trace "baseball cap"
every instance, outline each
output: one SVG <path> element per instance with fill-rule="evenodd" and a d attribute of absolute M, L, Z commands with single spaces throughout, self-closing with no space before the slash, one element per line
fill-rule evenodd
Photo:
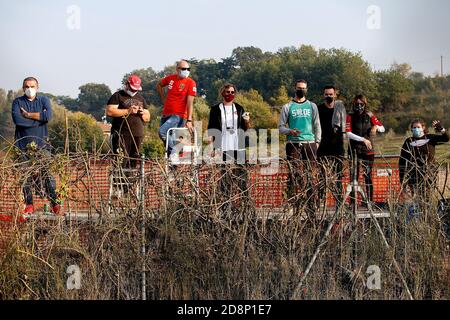
<path fill-rule="evenodd" d="M 142 81 L 141 80 L 137 75 L 131 75 L 128 79 L 128 83 L 130 86 L 132 90 L 141 91 L 142 91 L 142 87 L 141 85 Z"/>

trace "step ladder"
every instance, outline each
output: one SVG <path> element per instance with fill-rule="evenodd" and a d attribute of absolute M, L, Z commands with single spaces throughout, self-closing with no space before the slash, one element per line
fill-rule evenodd
<path fill-rule="evenodd" d="M 115 202 L 117 202 L 128 209 L 138 209 L 140 202 L 143 201 L 144 193 L 144 187 L 142 184 L 143 164 L 141 164 L 141 168 L 123 168 L 119 166 L 113 165 L 110 170 L 109 177 L 109 186 L 108 209 L 108 215 L 111 215 Z M 144 159 L 142 159 L 140 163 L 143 163 Z"/>
<path fill-rule="evenodd" d="M 198 145 L 198 140 L 196 130 L 191 134 L 187 128 L 172 128 L 167 131 L 165 150 L 166 150 L 166 158 L 171 165 L 181 165 L 185 164 L 197 166 L 199 163 L 198 159 L 200 154 L 200 149 Z M 174 150 L 172 154 L 168 156 L 169 139 L 175 140 Z"/>
<path fill-rule="evenodd" d="M 166 138 L 165 152 L 166 164 L 166 170 L 167 176 L 170 182 L 177 181 L 177 167 L 189 165 L 194 167 L 192 179 L 198 189 L 199 183 L 199 158 L 201 149 L 198 144 L 198 136 L 195 127 L 192 135 L 188 128 L 182 127 L 184 128 L 172 128 L 168 130 Z M 175 143 L 172 154 L 168 156 L 169 143 L 169 139 L 175 140 Z"/>

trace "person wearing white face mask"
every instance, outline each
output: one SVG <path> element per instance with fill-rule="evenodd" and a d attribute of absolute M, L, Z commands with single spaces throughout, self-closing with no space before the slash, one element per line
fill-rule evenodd
<path fill-rule="evenodd" d="M 437 169 L 435 166 L 435 147 L 440 144 L 447 143 L 450 139 L 449 132 L 441 125 L 440 121 L 433 121 L 433 126 L 437 134 L 429 134 L 425 122 L 419 118 L 411 122 L 411 127 L 412 137 L 406 139 L 402 147 L 399 163 L 399 168 L 400 182 L 408 186 L 413 195 L 418 191 L 425 195 L 430 192 L 435 181 L 437 173 Z"/>
<path fill-rule="evenodd" d="M 15 145 L 21 152 L 20 159 L 23 161 L 28 161 L 30 151 L 36 157 L 45 161 L 44 157 L 50 156 L 51 152 L 51 146 L 48 141 L 48 124 L 51 119 L 53 114 L 51 104 L 47 97 L 38 95 L 39 84 L 37 79 L 33 77 L 27 77 L 23 82 L 23 87 L 24 95 L 15 99 L 12 105 L 12 117 L 13 121 L 16 126 L 15 135 Z M 27 179 L 23 185 L 23 190 L 25 201 L 25 208 L 23 213 L 24 219 L 34 212 L 33 197 L 33 186 L 41 180 L 43 180 L 46 194 L 51 203 L 51 210 L 54 214 L 63 215 L 55 190 L 56 186 L 55 179 L 51 176 L 46 167 L 42 167 L 36 174 L 25 175 Z"/>
<path fill-rule="evenodd" d="M 193 132 L 193 109 L 194 99 L 197 93 L 196 83 L 193 79 L 189 78 L 190 72 L 190 67 L 188 61 L 182 60 L 177 63 L 176 70 L 178 74 L 173 74 L 161 79 L 157 85 L 156 89 L 159 94 L 164 105 L 162 115 L 160 128 L 158 132 L 161 139 L 166 145 L 167 135 L 168 131 L 173 128 L 179 128 L 184 127 L 188 128 L 192 135 Z M 167 155 L 170 157 L 175 146 L 175 141 L 169 137 Z M 168 87 L 166 95 L 164 88 Z"/>
<path fill-rule="evenodd" d="M 106 111 L 106 115 L 113 118 L 111 132 L 113 154 L 119 154 L 121 150 L 125 157 L 123 167 L 136 168 L 137 160 L 140 156 L 139 152 L 144 136 L 144 124 L 150 122 L 150 113 L 147 109 L 147 105 L 144 98 L 138 91 L 142 91 L 141 79 L 136 75 L 131 75 L 127 80 L 123 88 L 112 95 L 107 104 Z"/>

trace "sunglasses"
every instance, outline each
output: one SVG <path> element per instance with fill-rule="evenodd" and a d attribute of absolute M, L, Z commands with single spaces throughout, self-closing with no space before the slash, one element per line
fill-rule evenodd
<path fill-rule="evenodd" d="M 235 91 L 225 91 L 225 95 L 226 94 L 234 95 L 235 93 Z"/>
<path fill-rule="evenodd" d="M 190 68 L 179 68 L 180 70 L 185 71 L 190 71 Z"/>

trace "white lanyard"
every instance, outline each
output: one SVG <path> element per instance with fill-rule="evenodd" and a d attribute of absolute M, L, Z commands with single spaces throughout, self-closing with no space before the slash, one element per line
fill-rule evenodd
<path fill-rule="evenodd" d="M 225 126 L 227 130 L 230 130 L 230 133 L 234 133 L 235 129 L 235 115 L 234 110 L 235 108 L 233 103 L 232 105 L 231 111 L 232 113 L 232 126 L 230 129 L 228 126 L 227 116 L 226 107 L 224 103 L 223 105 L 224 114 L 225 120 Z"/>

